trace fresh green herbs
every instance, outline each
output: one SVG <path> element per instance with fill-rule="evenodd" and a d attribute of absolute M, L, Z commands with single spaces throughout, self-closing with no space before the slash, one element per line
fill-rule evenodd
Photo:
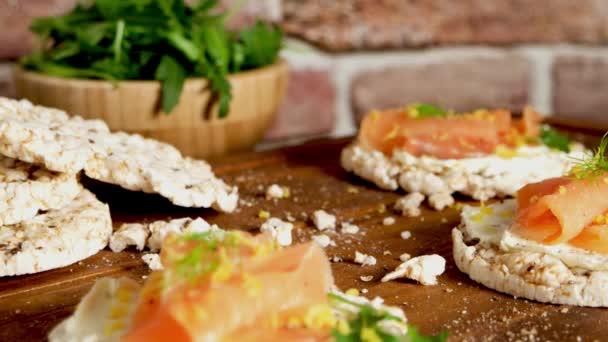
<path fill-rule="evenodd" d="M 407 109 L 409 114 L 413 117 L 419 118 L 438 117 L 443 117 L 447 115 L 447 112 L 443 109 L 437 106 L 429 104 L 421 103 L 410 105 Z"/>
<path fill-rule="evenodd" d="M 570 172 L 571 175 L 578 180 L 591 179 L 608 172 L 608 158 L 606 155 L 606 150 L 608 146 L 608 131 L 602 138 L 598 147 L 594 152 L 585 158 L 577 159 L 578 164 L 573 167 Z"/>
<path fill-rule="evenodd" d="M 282 34 L 279 28 L 261 22 L 239 31 L 228 31 L 224 26 L 229 13 L 219 13 L 216 9 L 219 0 L 201 0 L 189 7 L 183 0 L 92 0 L 88 6 L 79 5 L 69 14 L 58 17 L 41 18 L 34 21 L 31 28 L 41 39 L 44 48 L 22 59 L 24 68 L 59 77 L 116 80 L 158 80 L 162 82 L 162 110 L 168 114 L 178 102 L 186 77 L 204 77 L 210 81 L 210 88 L 219 104 L 219 117 L 227 115 L 231 98 L 231 88 L 227 78 L 228 74 L 269 65 L 275 62 L 282 44 Z"/>
<path fill-rule="evenodd" d="M 565 152 L 570 152 L 570 141 L 568 137 L 560 133 L 547 125 L 543 125 L 541 128 L 539 137 L 542 143 L 551 148 L 559 150 Z"/>
<path fill-rule="evenodd" d="M 333 308 L 341 313 L 341 316 L 347 316 L 347 321 L 339 321 L 332 332 L 335 342 L 441 342 L 447 340 L 447 333 L 443 333 L 438 336 L 430 337 L 420 335 L 414 327 L 407 326 L 403 317 L 400 317 L 394 314 L 389 310 L 376 307 L 370 303 L 360 303 L 352 301 L 344 296 L 330 292 L 329 298 Z"/>

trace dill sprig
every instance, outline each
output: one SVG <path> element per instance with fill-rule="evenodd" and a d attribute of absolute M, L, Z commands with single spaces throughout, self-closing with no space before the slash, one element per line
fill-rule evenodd
<path fill-rule="evenodd" d="M 608 158 L 606 155 L 606 150 L 608 147 L 608 131 L 602 138 L 598 147 L 594 152 L 582 158 L 574 158 L 577 160 L 577 164 L 570 170 L 570 176 L 574 177 L 577 180 L 591 179 L 601 175 L 608 171 Z"/>

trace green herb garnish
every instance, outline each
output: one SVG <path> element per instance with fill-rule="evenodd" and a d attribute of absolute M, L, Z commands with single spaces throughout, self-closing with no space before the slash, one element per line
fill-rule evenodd
<path fill-rule="evenodd" d="M 437 106 L 429 104 L 422 103 L 419 103 L 408 106 L 407 110 L 412 117 L 420 118 L 437 117 L 443 117 L 447 115 L 447 112 L 443 109 Z"/>
<path fill-rule="evenodd" d="M 608 131 L 602 138 L 598 147 L 593 153 L 582 159 L 577 159 L 577 164 L 571 170 L 569 174 L 578 180 L 591 179 L 608 172 L 608 158 L 606 155 L 606 150 L 608 146 Z"/>
<path fill-rule="evenodd" d="M 565 152 L 570 152 L 570 141 L 568 137 L 560 133 L 547 125 L 543 125 L 541 128 L 540 135 L 539 137 L 542 143 L 551 148 L 559 150 Z"/>
<path fill-rule="evenodd" d="M 333 329 L 332 334 L 336 342 L 375 342 L 379 341 L 388 342 L 444 342 L 447 338 L 447 333 L 443 333 L 437 336 L 431 337 L 424 336 L 419 334 L 416 328 L 407 325 L 407 333 L 404 334 L 386 329 L 383 323 L 391 322 L 397 322 L 406 326 L 403 318 L 393 315 L 387 310 L 383 310 L 376 308 L 370 304 L 366 304 L 356 303 L 338 294 L 330 293 L 329 297 L 333 307 L 339 310 L 340 304 L 345 304 L 356 308 L 357 312 L 348 321 L 346 327 L 338 325 Z"/>
<path fill-rule="evenodd" d="M 115 80 L 157 80 L 162 82 L 162 110 L 168 114 L 178 103 L 185 79 L 189 77 L 203 77 L 209 80 L 213 98 L 219 102 L 219 117 L 227 115 L 231 98 L 230 84 L 227 79 L 228 74 L 261 67 L 275 62 L 282 44 L 282 33 L 279 28 L 260 22 L 251 27 L 236 31 L 228 31 L 224 24 L 230 13 L 218 13 L 216 6 L 219 0 L 201 0 L 188 7 L 183 0 L 94 0 L 87 6 L 80 4 L 69 14 L 57 17 L 40 18 L 33 21 L 30 29 L 40 37 L 43 49 L 23 58 L 20 63 L 27 69 L 59 77 Z"/>

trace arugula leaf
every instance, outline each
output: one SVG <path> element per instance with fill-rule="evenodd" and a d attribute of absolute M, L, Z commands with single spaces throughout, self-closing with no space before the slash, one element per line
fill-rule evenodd
<path fill-rule="evenodd" d="M 282 32 L 278 29 L 262 22 L 258 21 L 253 27 L 243 30 L 240 34 L 245 57 L 243 65 L 245 67 L 249 67 L 273 64 L 282 45 Z"/>
<path fill-rule="evenodd" d="M 155 77 L 158 80 L 162 81 L 163 111 L 167 114 L 169 114 L 178 101 L 186 78 L 186 70 L 173 58 L 165 54 L 162 58 L 156 70 Z"/>
<path fill-rule="evenodd" d="M 435 105 L 422 103 L 412 105 L 408 106 L 407 110 L 412 117 L 420 118 L 435 117 L 443 117 L 447 115 L 447 112 L 443 109 Z"/>
<path fill-rule="evenodd" d="M 543 125 L 541 128 L 540 135 L 539 137 L 542 143 L 549 147 L 565 152 L 570 152 L 570 141 L 568 137 L 551 128 L 551 127 L 547 125 Z"/>
<path fill-rule="evenodd" d="M 229 13 L 217 11 L 219 0 L 201 0 L 189 7 L 184 0 L 90 0 L 88 4 L 78 4 L 71 13 L 58 17 L 40 18 L 33 21 L 30 29 L 40 37 L 42 49 L 20 60 L 24 68 L 60 77 L 103 79 L 110 80 L 158 80 L 162 82 L 163 98 L 162 108 L 168 114 L 177 103 L 184 79 L 189 76 L 205 77 L 209 80 L 213 98 L 218 101 L 219 117 L 227 116 L 232 95 L 227 76 L 231 73 L 264 66 L 275 62 L 281 47 L 282 33 L 279 28 L 259 22 L 249 28 L 234 32 L 228 31 L 225 24 Z"/>
<path fill-rule="evenodd" d="M 421 335 L 415 327 L 411 326 L 409 326 L 407 335 L 408 339 L 409 342 L 442 342 L 448 339 L 448 333 L 445 331 L 436 336 L 427 336 Z"/>

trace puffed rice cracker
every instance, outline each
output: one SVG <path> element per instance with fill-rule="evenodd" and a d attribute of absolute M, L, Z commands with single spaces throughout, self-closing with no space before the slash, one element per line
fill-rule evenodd
<path fill-rule="evenodd" d="M 523 251 L 502 251 L 496 246 L 478 243 L 468 240 L 463 231 L 463 226 L 452 229 L 453 254 L 456 265 L 463 272 L 469 275 L 471 279 L 492 289 L 515 296 L 548 303 L 598 307 L 608 307 L 608 271 L 594 271 L 584 272 L 568 267 L 558 258 L 542 253 Z"/>
<path fill-rule="evenodd" d="M 0 154 L 34 164 L 43 165 L 50 170 L 74 174 L 83 169 L 85 164 L 96 151 L 95 142 L 88 136 L 92 133 L 96 134 L 109 132 L 107 125 L 101 120 L 85 120 L 77 116 L 70 117 L 65 112 L 55 109 L 35 105 L 25 100 L 16 100 L 0 97 Z"/>
<path fill-rule="evenodd" d="M 108 206 L 100 201 L 89 191 L 83 190 L 74 200 L 61 209 L 55 210 L 50 210 L 31 219 L 14 225 L 5 225 L 0 227 L 0 276 L 9 276 L 40 272 L 69 265 L 84 259 L 98 252 L 106 246 L 112 233 L 112 224 Z"/>
<path fill-rule="evenodd" d="M 6 225 L 15 224 L 34 217 L 41 210 L 59 209 L 66 205 L 76 197 L 82 189 L 75 174 L 71 174 L 54 172 L 38 166 L 6 157 L 0 156 L 0 225 Z"/>
<path fill-rule="evenodd" d="M 86 164 L 84 171 L 88 177 L 104 182 L 118 185 L 129 190 L 151 193 L 157 193 L 170 200 L 173 204 L 186 207 L 212 207 L 220 211 L 231 212 L 236 208 L 238 200 L 238 189 L 227 185 L 214 175 L 209 164 L 204 161 L 183 157 L 180 152 L 171 145 L 137 135 L 118 132 L 104 138 L 100 137 L 94 140 L 102 142 L 104 152 L 96 155 Z"/>

